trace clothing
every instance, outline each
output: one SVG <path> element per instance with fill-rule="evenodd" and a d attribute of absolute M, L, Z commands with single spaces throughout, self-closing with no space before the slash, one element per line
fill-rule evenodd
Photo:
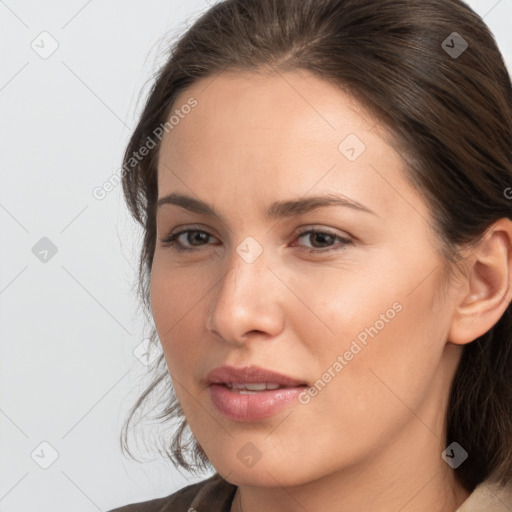
<path fill-rule="evenodd" d="M 237 487 L 223 479 L 217 472 L 212 477 L 194 484 L 189 485 L 166 497 L 128 505 L 108 511 L 109 512 L 229 512 Z"/>
<path fill-rule="evenodd" d="M 505 487 L 499 487 L 495 484 L 487 481 L 479 485 L 455 512 L 512 512 L 512 483 Z"/>
<path fill-rule="evenodd" d="M 128 505 L 108 511 L 109 512 L 229 512 L 237 487 L 225 480 L 216 472 L 212 477 L 194 484 L 189 485 L 166 497 Z M 462 505 L 455 512 L 512 512 L 512 483 L 504 488 L 500 488 L 491 482 L 487 481 L 478 486 Z"/>

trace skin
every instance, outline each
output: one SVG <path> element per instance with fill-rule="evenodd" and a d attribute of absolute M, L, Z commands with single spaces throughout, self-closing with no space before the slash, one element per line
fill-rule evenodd
<path fill-rule="evenodd" d="M 460 274 L 448 281 L 442 271 L 443 258 L 438 251 L 426 203 L 405 179 L 405 165 L 381 124 L 351 97 L 328 82 L 303 71 L 280 73 L 229 72 L 196 83 L 176 98 L 176 109 L 193 96 L 199 103 L 162 141 L 158 172 L 159 199 L 174 191 L 207 202 L 217 215 L 207 216 L 168 203 L 157 210 L 157 237 L 150 287 L 154 320 L 176 392 L 192 432 L 221 476 L 239 487 L 230 511 L 243 512 L 317 510 L 393 512 L 453 512 L 469 495 L 455 480 L 453 469 L 443 461 L 445 413 L 449 390 L 463 347 L 495 325 L 510 301 L 510 221 L 500 219 L 480 244 L 466 253 Z M 347 351 L 358 334 L 374 324 L 397 302 L 401 308 L 308 404 L 292 404 L 271 418 L 251 423 L 235 422 L 223 416 L 210 401 L 205 374 L 221 364 L 263 366 L 313 384 Z M 372 214 L 341 206 L 330 206 L 277 220 L 265 215 L 271 202 L 333 193 L 343 194 L 373 210 Z M 337 147 L 350 134 L 356 134 L 367 148 L 355 161 L 349 161 Z M 180 252 L 160 242 L 167 236 L 188 227 L 211 235 L 180 236 L 181 243 L 196 252 Z M 256 260 L 248 264 L 235 250 L 250 235 L 264 250 Z M 249 441 L 262 456 L 251 468 L 244 465 L 236 454 Z M 313 227 L 353 241 L 344 245 L 336 238 L 297 234 Z"/>

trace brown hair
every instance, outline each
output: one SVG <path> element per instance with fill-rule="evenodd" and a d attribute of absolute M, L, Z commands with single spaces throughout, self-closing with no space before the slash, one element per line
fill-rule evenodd
<path fill-rule="evenodd" d="M 149 319 L 149 282 L 156 237 L 157 170 L 159 143 L 145 158 L 133 158 L 148 140 L 160 137 L 179 93 L 200 79 L 228 71 L 271 69 L 276 72 L 304 69 L 347 90 L 383 121 L 407 165 L 407 178 L 426 198 L 446 261 L 455 264 L 463 246 L 475 243 L 493 222 L 503 217 L 512 218 L 511 203 L 505 192 L 512 183 L 512 92 L 510 78 L 495 40 L 482 19 L 460 0 L 335 0 L 225 0 L 211 6 L 171 48 L 168 61 L 160 69 L 124 156 L 123 190 L 131 214 L 142 227 L 144 236 L 139 269 L 139 293 Z M 510 305 L 497 323 L 485 334 L 465 346 L 452 386 L 446 421 L 446 443 L 457 441 L 470 455 L 456 470 L 456 476 L 468 492 L 493 474 L 503 485 L 512 479 L 512 311 Z M 191 471 L 211 469 L 207 456 L 193 437 L 178 402 L 162 355 L 155 366 L 155 378 L 133 407 L 123 428 L 121 445 L 128 453 L 127 430 L 134 413 L 162 385 L 161 403 L 166 407 L 155 419 L 180 420 L 179 427 L 163 450 L 173 463 Z M 150 342 L 157 343 L 157 335 L 153 326 Z"/>

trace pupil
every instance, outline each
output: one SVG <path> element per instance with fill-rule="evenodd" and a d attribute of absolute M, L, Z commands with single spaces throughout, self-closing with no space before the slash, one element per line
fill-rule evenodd
<path fill-rule="evenodd" d="M 199 245 L 203 241 L 207 241 L 208 234 L 203 232 L 196 231 L 194 232 L 190 232 L 188 236 L 189 240 L 188 240 L 191 245 Z M 197 244 L 193 243 L 195 242 L 200 242 Z M 202 238 L 204 240 L 201 240 L 201 236 Z"/>
<path fill-rule="evenodd" d="M 320 233 L 315 233 L 314 235 L 314 239 L 318 241 L 319 239 L 321 244 L 324 243 L 325 245 L 325 243 L 329 244 L 329 242 L 332 242 L 332 235 Z"/>

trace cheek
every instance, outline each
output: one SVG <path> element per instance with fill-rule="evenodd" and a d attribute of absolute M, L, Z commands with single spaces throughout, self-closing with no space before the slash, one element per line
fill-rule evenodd
<path fill-rule="evenodd" d="M 338 346 L 332 348 L 330 360 L 324 364 L 324 372 L 338 362 L 336 375 L 325 394 L 322 409 L 333 411 L 333 425 L 340 425 L 347 433 L 360 432 L 363 438 L 380 438 L 384 432 L 410 421 L 412 411 L 420 410 L 424 402 L 432 391 L 443 349 L 442 328 L 436 332 L 424 306 L 429 300 L 425 297 L 408 297 L 404 294 L 395 304 L 399 305 L 396 311 L 387 308 L 396 296 L 383 301 L 382 307 L 374 307 L 366 309 L 365 325 L 355 331 L 347 328 L 347 336 L 340 336 Z M 337 356 L 342 356 L 341 363 Z"/>
<path fill-rule="evenodd" d="M 293 293 L 284 305 L 285 315 L 293 319 L 294 324 L 301 326 L 301 332 L 307 333 L 313 330 L 323 335 L 323 345 L 336 353 L 342 351 L 346 342 L 359 334 L 364 337 L 365 329 L 370 327 L 379 319 L 379 315 L 387 313 L 387 318 L 393 319 L 397 314 L 398 305 L 393 306 L 404 294 L 400 291 L 407 286 L 398 281 L 390 284 L 389 279 L 382 280 L 382 260 L 376 272 L 367 264 L 363 270 L 352 261 L 345 261 L 335 267 L 331 266 L 312 268 L 305 272 L 295 272 L 287 276 Z M 301 335 L 302 341 L 307 343 L 308 337 Z M 301 299 L 302 304 L 297 301 L 296 296 Z M 315 344 L 315 350 L 320 348 Z"/>
<path fill-rule="evenodd" d="M 446 319 L 438 315 L 441 308 L 434 312 L 432 308 L 434 288 L 429 280 L 416 287 L 418 271 L 409 276 L 397 274 L 393 280 L 387 271 L 386 277 L 378 279 L 378 274 L 355 272 L 333 272 L 329 274 L 320 271 L 295 281 L 297 295 L 307 298 L 308 311 L 304 312 L 304 307 L 286 311 L 286 315 L 291 318 L 303 342 L 307 344 L 320 388 L 324 383 L 326 388 L 318 393 L 323 394 L 326 400 L 333 400 L 333 410 L 344 411 L 359 412 L 365 415 L 370 414 L 369 405 L 379 408 L 390 400 L 400 401 L 392 396 L 394 392 L 415 402 L 424 394 L 442 356 Z"/>
<path fill-rule="evenodd" d="M 199 334 L 194 329 L 199 330 L 202 324 L 200 318 L 202 310 L 205 306 L 205 291 L 201 284 L 202 280 L 197 278 L 185 281 L 179 271 L 164 271 L 160 262 L 154 261 L 150 283 L 150 300 L 153 319 L 170 373 L 181 381 L 180 376 L 184 375 L 193 366 L 195 358 L 195 352 L 199 351 L 198 344 L 192 341 L 198 339 Z"/>

